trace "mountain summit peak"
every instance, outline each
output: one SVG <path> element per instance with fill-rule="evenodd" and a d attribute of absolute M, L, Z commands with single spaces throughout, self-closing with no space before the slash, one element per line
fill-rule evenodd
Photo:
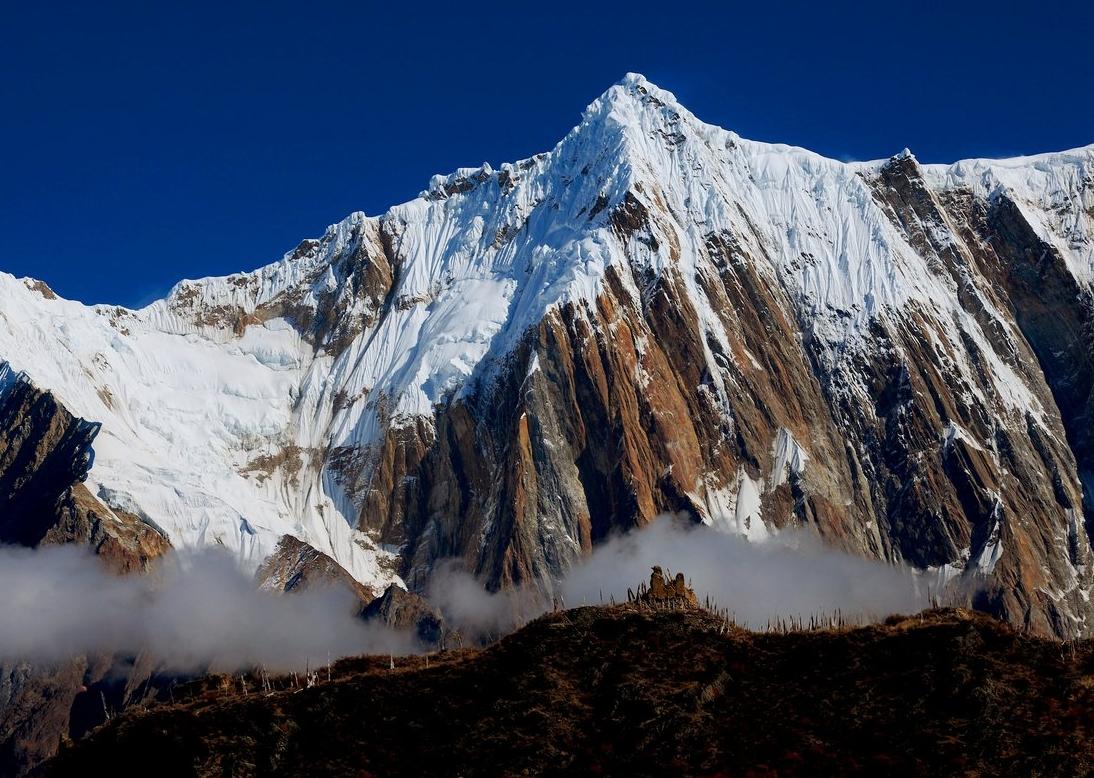
<path fill-rule="evenodd" d="M 645 85 L 650 83 L 646 77 L 643 74 L 635 72 L 627 72 L 617 83 L 624 86 L 637 84 L 640 85 Z"/>
<path fill-rule="evenodd" d="M 629 166 L 637 158 L 650 156 L 652 143 L 678 145 L 701 130 L 703 124 L 686 108 L 680 104 L 674 94 L 655 85 L 639 73 L 630 72 L 611 86 L 584 110 L 580 124 L 559 144 L 599 164 L 612 157 L 617 165 Z M 653 156 L 659 156 L 654 149 Z"/>
<path fill-rule="evenodd" d="M 668 109 L 677 113 L 686 111 L 674 94 L 658 86 L 639 73 L 628 72 L 608 89 L 590 105 L 589 109 L 594 113 L 597 107 L 617 105 L 621 102 L 626 102 L 656 109 Z"/>
<path fill-rule="evenodd" d="M 648 79 L 642 73 L 628 72 L 614 85 L 636 94 L 650 94 L 656 96 L 661 102 L 679 104 L 674 94 L 660 87 Z"/>

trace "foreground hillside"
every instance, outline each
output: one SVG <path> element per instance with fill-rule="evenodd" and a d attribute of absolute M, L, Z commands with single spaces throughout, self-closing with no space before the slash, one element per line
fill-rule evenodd
<path fill-rule="evenodd" d="M 702 610 L 657 611 L 617 605 L 551 613 L 485 650 L 463 650 L 410 659 L 361 658 L 323 669 L 313 687 L 281 679 L 269 691 L 211 680 L 176 691 L 175 702 L 125 714 L 65 751 L 42 769 L 45 776 L 146 774 L 190 776 L 310 775 L 687 774 L 870 774 L 1081 775 L 1094 770 L 1094 646 L 1088 642 L 1063 644 L 1024 635 L 988 617 L 957 610 L 934 611 L 865 628 L 756 634 L 741 630 Z"/>

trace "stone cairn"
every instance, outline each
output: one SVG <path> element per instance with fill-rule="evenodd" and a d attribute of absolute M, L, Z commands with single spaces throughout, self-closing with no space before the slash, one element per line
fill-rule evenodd
<path fill-rule="evenodd" d="M 688 608 L 696 608 L 700 606 L 694 591 L 687 585 L 683 573 L 678 573 L 672 578 L 666 575 L 659 566 L 653 566 L 649 585 L 641 584 L 636 593 L 628 588 L 628 602 L 639 603 L 647 606 L 667 609 Z"/>

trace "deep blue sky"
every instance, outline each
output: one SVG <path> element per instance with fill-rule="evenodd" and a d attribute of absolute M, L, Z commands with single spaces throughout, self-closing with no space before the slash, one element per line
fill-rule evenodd
<path fill-rule="evenodd" d="M 923 162 L 1057 150 L 1094 142 L 1094 3 L 949 2 L 855 3 L 561 1 L 413 3 L 403 2 L 124 3 L 100 1 L 7 3 L 0 54 L 0 270 L 43 278 L 62 295 L 87 301 L 141 305 L 162 294 L 179 278 L 228 273 L 265 264 L 355 209 L 374 214 L 418 194 L 433 173 L 521 158 L 552 147 L 576 121 L 584 106 L 628 70 L 643 72 L 703 118 L 754 139 L 794 143 L 839 158 L 883 158 L 908 145 Z"/>

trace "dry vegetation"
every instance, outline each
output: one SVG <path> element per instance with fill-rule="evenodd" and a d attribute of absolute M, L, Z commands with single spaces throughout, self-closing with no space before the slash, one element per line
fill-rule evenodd
<path fill-rule="evenodd" d="M 1024 635 L 986 616 L 958 610 L 938 610 L 869 627 L 798 629 L 753 634 L 699 608 L 659 608 L 630 604 L 552 612 L 492 646 L 402 659 L 375 656 L 347 660 L 298 678 L 211 678 L 173 690 L 173 702 L 123 715 L 47 764 L 48 775 L 354 775 L 358 776 L 606 774 L 617 775 L 1082 775 L 1094 770 L 1094 647 L 1089 642 L 1064 644 Z"/>

